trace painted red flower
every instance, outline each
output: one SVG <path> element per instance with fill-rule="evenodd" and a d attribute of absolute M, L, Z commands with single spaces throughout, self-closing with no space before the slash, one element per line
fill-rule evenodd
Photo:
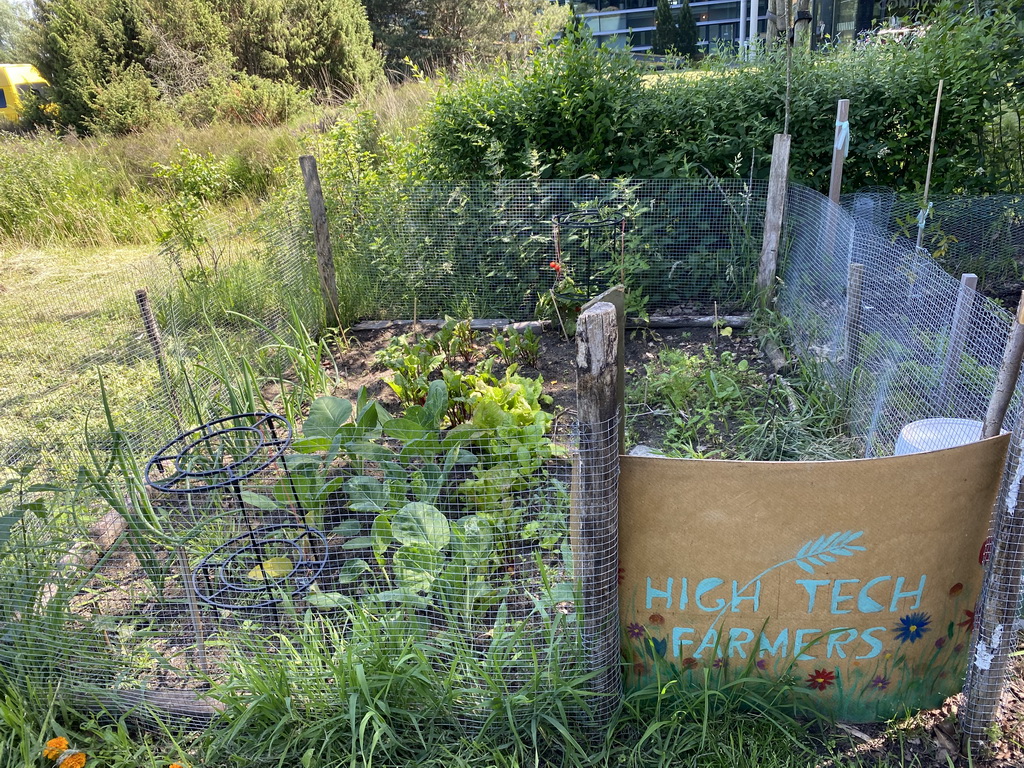
<path fill-rule="evenodd" d="M 649 616 L 649 623 L 660 626 L 664 625 L 665 621 L 664 617 L 660 614 L 656 613 Z"/>
<path fill-rule="evenodd" d="M 975 614 L 972 610 L 965 610 L 964 612 L 967 618 L 963 621 L 959 622 L 956 626 L 967 628 L 968 632 L 972 632 L 974 628 L 975 618 Z"/>
<path fill-rule="evenodd" d="M 643 676 L 646 672 L 646 665 L 642 662 L 634 662 L 633 671 L 635 676 L 639 677 Z"/>
<path fill-rule="evenodd" d="M 949 596 L 954 597 L 961 593 L 964 587 L 964 584 L 958 582 L 952 586 L 949 590 Z"/>
<path fill-rule="evenodd" d="M 625 569 L 622 567 L 617 567 L 617 581 L 619 585 L 623 585 L 625 578 Z"/>
<path fill-rule="evenodd" d="M 699 664 L 698 660 L 694 657 L 690 656 L 683 659 L 681 663 L 682 667 L 689 670 L 697 668 Z"/>
<path fill-rule="evenodd" d="M 808 678 L 805 682 L 809 688 L 823 691 L 835 683 L 835 675 L 833 671 L 823 670 L 815 670 Z"/>
<path fill-rule="evenodd" d="M 988 560 L 991 552 L 993 541 L 992 537 L 990 535 L 983 544 L 979 552 L 979 564 L 984 565 Z"/>

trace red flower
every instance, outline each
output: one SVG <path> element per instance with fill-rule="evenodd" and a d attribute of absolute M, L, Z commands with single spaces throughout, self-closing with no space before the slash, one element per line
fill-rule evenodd
<path fill-rule="evenodd" d="M 550 261 L 549 267 L 556 272 L 560 272 L 562 268 L 560 264 L 556 261 Z"/>
<path fill-rule="evenodd" d="M 617 581 L 619 585 L 623 584 L 625 580 L 625 569 L 622 567 L 617 567 Z"/>
<path fill-rule="evenodd" d="M 958 582 L 952 586 L 949 590 L 949 595 L 952 597 L 957 595 L 961 593 L 964 587 L 963 584 Z"/>
<path fill-rule="evenodd" d="M 643 676 L 646 672 L 646 665 L 642 662 L 635 662 L 633 667 L 633 671 L 635 676 L 639 677 Z"/>
<path fill-rule="evenodd" d="M 660 614 L 656 613 L 649 616 L 649 623 L 656 625 L 664 625 L 665 621 L 664 617 Z"/>
<path fill-rule="evenodd" d="M 699 663 L 696 658 L 691 656 L 692 657 L 687 657 L 682 660 L 681 664 L 684 669 L 694 669 L 698 667 Z"/>
<path fill-rule="evenodd" d="M 984 565 L 988 560 L 991 552 L 993 541 L 992 537 L 990 535 L 983 544 L 979 552 L 979 564 Z"/>
<path fill-rule="evenodd" d="M 823 670 L 816 670 L 810 675 L 806 681 L 807 686 L 812 689 L 816 689 L 820 691 L 824 691 L 835 682 L 835 676 L 834 672 Z"/>
<path fill-rule="evenodd" d="M 972 610 L 965 610 L 964 612 L 967 618 L 963 621 L 957 624 L 958 627 L 965 627 L 970 632 L 972 632 L 974 628 L 975 618 L 975 614 Z"/>

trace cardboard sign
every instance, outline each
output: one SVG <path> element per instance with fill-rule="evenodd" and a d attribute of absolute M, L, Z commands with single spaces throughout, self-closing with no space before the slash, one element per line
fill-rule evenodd
<path fill-rule="evenodd" d="M 967 663 L 974 607 L 981 586 L 985 543 L 1009 439 L 1006 435 L 956 448 L 913 455 L 849 461 L 776 463 L 622 457 L 620 484 L 620 609 L 628 688 L 673 677 L 702 686 L 706 675 L 713 686 L 752 676 L 784 680 L 805 703 L 842 720 L 863 722 L 884 719 L 907 708 L 932 707 L 960 689 Z"/>

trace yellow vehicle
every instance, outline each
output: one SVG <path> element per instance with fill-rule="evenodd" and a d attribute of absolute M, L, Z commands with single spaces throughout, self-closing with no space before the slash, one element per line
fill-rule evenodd
<path fill-rule="evenodd" d="M 20 118 L 24 97 L 33 94 L 45 100 L 48 96 L 48 90 L 49 84 L 33 66 L 26 64 L 0 64 L 0 118 L 14 123 Z"/>

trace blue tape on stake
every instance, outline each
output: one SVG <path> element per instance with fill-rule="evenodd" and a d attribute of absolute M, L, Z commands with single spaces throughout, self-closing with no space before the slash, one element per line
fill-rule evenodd
<path fill-rule="evenodd" d="M 927 208 L 919 211 L 917 218 L 917 226 L 919 230 L 923 230 L 925 226 L 928 217 L 933 206 L 933 203 L 929 202 Z"/>
<path fill-rule="evenodd" d="M 848 157 L 849 153 L 850 139 L 850 130 L 849 121 L 836 121 L 836 128 L 839 129 L 835 139 L 834 150 L 842 150 L 844 159 Z"/>

